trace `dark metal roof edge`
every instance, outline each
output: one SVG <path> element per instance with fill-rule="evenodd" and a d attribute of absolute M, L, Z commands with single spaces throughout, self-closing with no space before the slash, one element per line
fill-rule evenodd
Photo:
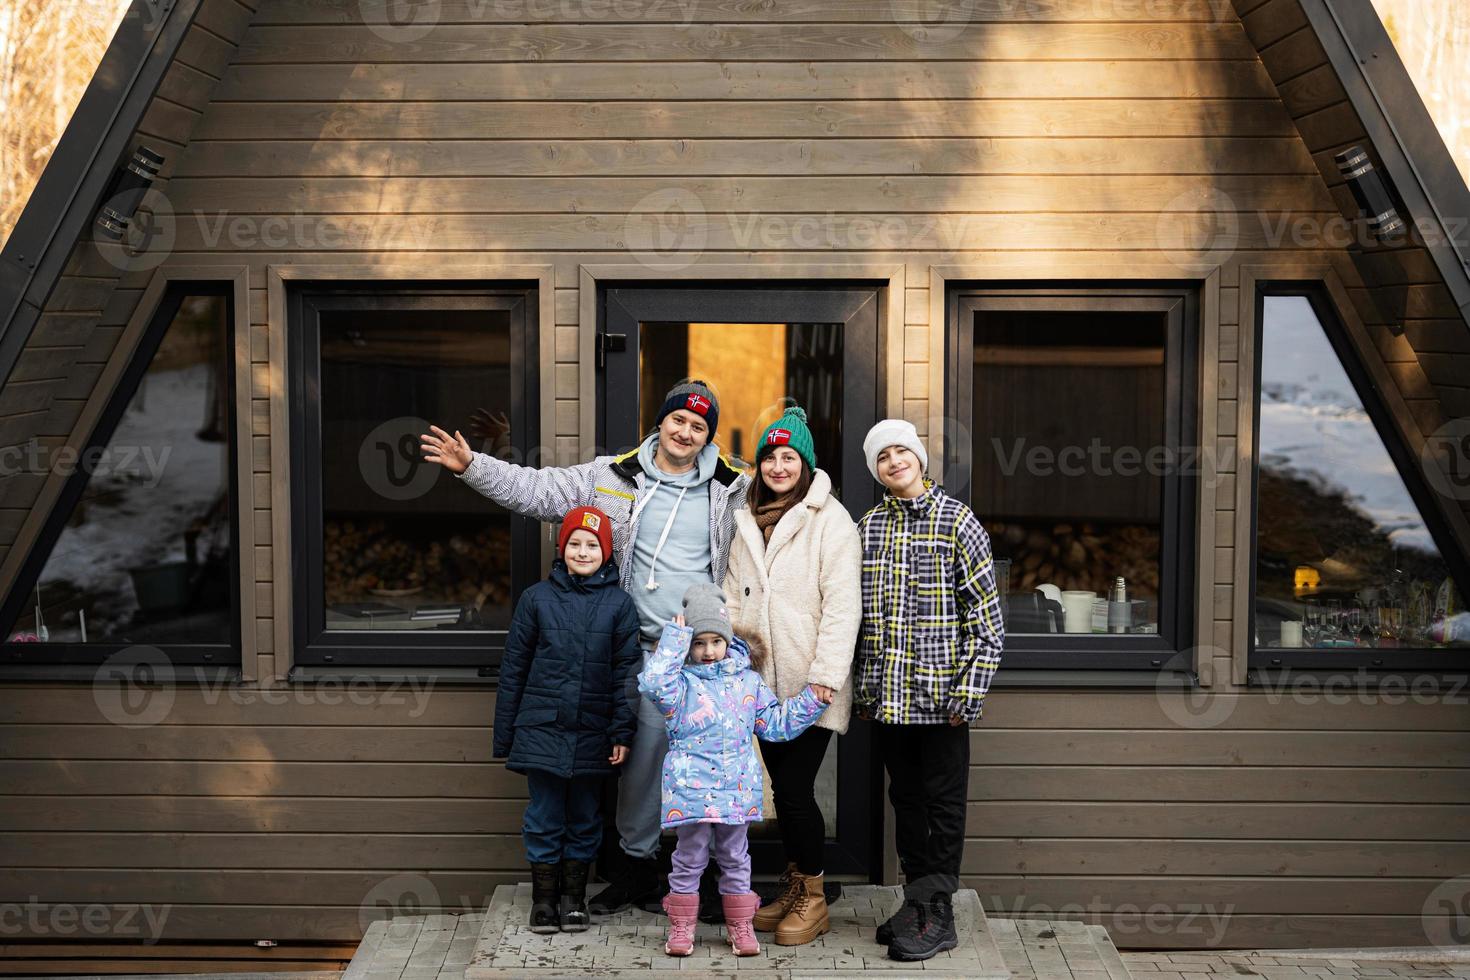
<path fill-rule="evenodd" d="M 1301 0 L 1301 6 L 1378 154 L 1378 163 L 1387 171 L 1410 213 L 1408 220 L 1433 219 L 1438 225 L 1438 241 L 1425 244 L 1463 318 L 1470 324 L 1470 227 L 1470 189 L 1370 0 Z"/>
<path fill-rule="evenodd" d="M 134 0 L 122 20 L 0 254 L 0 380 L 8 378 L 36 320 L 60 276 L 77 241 L 85 234 L 117 167 L 131 150 L 131 139 L 190 26 L 202 0 Z"/>

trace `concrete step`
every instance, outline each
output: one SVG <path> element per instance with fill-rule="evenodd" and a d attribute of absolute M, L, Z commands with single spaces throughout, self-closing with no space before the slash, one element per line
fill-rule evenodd
<path fill-rule="evenodd" d="M 369 925 L 341 980 L 395 980 L 400 977 L 410 977 L 416 980 L 461 980 L 482 928 L 484 913 L 451 914 L 435 913 L 376 920 Z"/>
<path fill-rule="evenodd" d="M 1074 980 L 1132 980 L 1127 967 L 1104 927 L 1077 921 L 1015 918 L 990 918 L 989 928 L 1008 968 L 1018 977 L 1070 977 Z"/>
<path fill-rule="evenodd" d="M 485 914 L 480 935 L 465 972 L 465 980 L 505 980 L 509 978 L 562 977 L 590 973 L 603 977 L 645 976 L 653 972 L 677 971 L 680 976 L 726 980 L 752 974 L 789 980 L 811 976 L 851 976 L 877 971 L 887 978 L 949 976 L 980 980 L 1010 980 L 1011 975 L 976 894 L 970 889 L 956 894 L 955 904 L 960 946 L 921 964 L 893 961 L 873 938 L 877 925 L 897 908 L 902 896 L 897 886 L 845 885 L 840 899 L 830 907 L 831 931 L 806 947 L 776 947 L 770 934 L 761 934 L 762 952 L 758 957 L 737 958 L 729 951 L 723 926 L 698 925 L 695 956 L 673 959 L 662 952 L 667 920 L 662 916 L 633 909 L 597 922 L 587 932 L 538 935 L 526 928 L 531 904 L 529 884 L 498 887 Z"/>

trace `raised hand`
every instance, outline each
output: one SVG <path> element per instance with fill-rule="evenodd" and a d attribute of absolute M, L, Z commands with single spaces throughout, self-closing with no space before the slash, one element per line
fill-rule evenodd
<path fill-rule="evenodd" d="M 502 411 L 493 414 L 484 408 L 476 408 L 471 412 L 468 424 L 471 436 L 493 443 L 497 441 L 510 430 L 510 421 L 508 415 Z"/>
<path fill-rule="evenodd" d="M 425 461 L 439 464 L 456 474 L 463 473 L 473 460 L 473 452 L 462 434 L 457 429 L 453 436 L 436 426 L 430 425 L 431 433 L 421 435 L 420 439 Z"/>

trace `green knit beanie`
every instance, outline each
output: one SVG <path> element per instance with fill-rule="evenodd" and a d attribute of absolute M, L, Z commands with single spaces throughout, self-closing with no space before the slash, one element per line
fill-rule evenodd
<path fill-rule="evenodd" d="M 780 418 L 766 427 L 760 439 L 756 455 L 757 464 L 768 454 L 779 446 L 790 446 L 805 462 L 814 474 L 817 467 L 812 435 L 806 423 L 807 417 L 802 408 L 792 404 Z"/>

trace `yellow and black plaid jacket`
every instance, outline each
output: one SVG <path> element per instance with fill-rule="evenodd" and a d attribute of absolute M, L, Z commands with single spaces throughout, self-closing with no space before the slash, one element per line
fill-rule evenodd
<path fill-rule="evenodd" d="M 947 723 L 952 713 L 973 722 L 981 717 L 986 692 L 1002 656 L 1004 629 L 988 533 L 970 508 L 927 478 L 924 493 L 908 500 L 888 494 L 858 524 L 864 550 L 862 573 L 863 619 L 858 646 L 855 706 L 879 722 L 903 724 Z"/>

